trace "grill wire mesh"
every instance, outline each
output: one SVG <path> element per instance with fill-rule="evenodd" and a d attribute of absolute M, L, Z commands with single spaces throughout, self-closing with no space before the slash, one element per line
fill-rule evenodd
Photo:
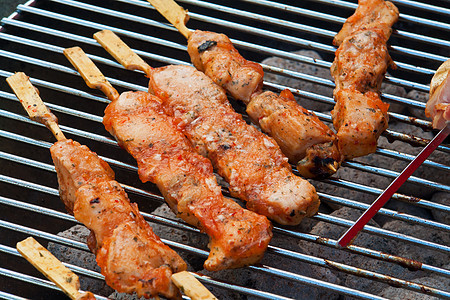
<path fill-rule="evenodd" d="M 161 232 L 179 232 L 188 239 L 177 240 L 163 234 L 163 241 L 183 255 L 197 272 L 207 274 L 199 279 L 217 294 L 229 299 L 265 298 L 270 299 L 305 298 L 298 290 L 305 288 L 311 297 L 339 299 L 360 298 L 364 299 L 405 298 L 421 299 L 425 297 L 450 298 L 450 226 L 448 222 L 450 186 L 448 178 L 450 164 L 448 143 L 441 145 L 378 215 L 348 249 L 338 249 L 336 240 L 414 157 L 433 135 L 430 122 L 423 115 L 430 80 L 436 68 L 450 56 L 449 23 L 450 10 L 448 1 L 417 2 L 405 0 L 393 1 L 402 13 L 390 41 L 390 52 L 398 68 L 386 75 L 383 99 L 390 104 L 390 128 L 384 133 L 376 153 L 364 158 L 345 162 L 335 177 L 314 182 L 323 203 L 318 214 L 298 227 L 282 227 L 275 224 L 273 240 L 261 265 L 218 273 L 207 273 L 200 267 L 208 252 L 205 245 L 193 243 L 191 238 L 206 239 L 202 233 L 178 220 L 152 213 L 165 201 L 152 184 L 143 184 L 138 180 L 135 163 L 114 141 L 101 124 L 104 109 L 108 102 L 99 92 L 90 90 L 61 53 L 64 48 L 80 45 L 119 91 L 146 90 L 146 80 L 142 73 L 123 70 L 92 38 L 92 34 L 103 29 L 112 29 L 153 67 L 171 64 L 189 64 L 185 39 L 154 10 L 148 2 L 139 0 L 115 1 L 56 1 L 31 1 L 18 7 L 16 13 L 2 20 L 0 31 L 0 218 L 0 299 L 48 299 L 62 297 L 62 293 L 27 263 L 15 250 L 15 243 L 31 235 L 47 246 L 51 244 L 87 252 L 87 244 L 57 234 L 78 223 L 65 210 L 58 196 L 56 175 L 48 150 L 54 140 L 47 129 L 28 119 L 4 79 L 17 71 L 24 71 L 39 90 L 42 98 L 58 117 L 64 133 L 95 151 L 111 165 L 119 182 L 124 185 L 132 201 L 138 204 L 145 217 Z M 334 85 L 328 73 L 336 50 L 331 44 L 332 38 L 356 7 L 354 2 L 324 0 L 290 1 L 209 1 L 184 0 L 177 2 L 190 12 L 189 28 L 215 31 L 227 34 L 244 57 L 262 63 L 266 74 L 265 89 L 278 91 L 288 87 L 305 107 L 312 110 L 329 125 L 333 101 L 331 92 Z M 83 280 L 102 281 L 102 275 L 91 267 L 68 264 Z M 246 118 L 242 104 L 230 99 L 234 107 Z M 108 297 L 108 293 L 97 291 L 99 298 Z"/>

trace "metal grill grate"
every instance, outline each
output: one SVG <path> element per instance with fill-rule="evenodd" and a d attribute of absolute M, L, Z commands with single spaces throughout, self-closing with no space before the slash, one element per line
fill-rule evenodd
<path fill-rule="evenodd" d="M 0 137 L 1 141 L 0 156 L 0 298 L 9 299 L 61 297 L 56 287 L 30 268 L 14 248 L 16 242 L 30 235 L 36 237 L 45 245 L 49 242 L 88 252 L 86 244 L 56 234 L 78 223 L 65 210 L 58 196 L 56 176 L 48 150 L 53 140 L 48 131 L 38 124 L 27 119 L 4 79 L 16 71 L 25 71 L 60 120 L 61 128 L 67 136 L 85 144 L 111 165 L 133 201 L 137 202 L 146 219 L 160 227 L 200 235 L 198 230 L 179 221 L 150 213 L 165 201 L 153 185 L 139 183 L 134 162 L 105 131 L 101 123 L 104 109 L 109 101 L 87 88 L 61 53 L 64 48 L 77 45 L 82 47 L 119 90 L 147 90 L 146 82 L 141 73 L 127 71 L 113 61 L 91 36 L 97 31 L 104 29 L 115 31 L 152 66 L 189 63 L 184 38 L 144 0 L 90 1 L 81 2 L 68 0 L 36 1 L 18 6 L 16 13 L 2 20 L 0 31 Z M 345 297 L 368 299 L 384 299 L 371 288 L 356 287 L 343 280 L 336 282 L 279 265 L 277 260 L 319 269 L 362 278 L 408 290 L 418 298 L 428 295 L 450 299 L 450 247 L 447 243 L 450 225 L 433 217 L 431 213 L 449 214 L 449 202 L 435 202 L 432 194 L 450 195 L 448 145 L 440 145 L 436 156 L 425 162 L 420 173 L 408 180 L 408 189 L 394 195 L 390 202 L 400 204 L 380 210 L 377 221 L 382 224 L 397 220 L 407 222 L 409 227 L 443 234 L 444 240 L 426 238 L 372 224 L 365 227 L 364 232 L 374 239 L 403 246 L 417 247 L 447 260 L 416 261 L 395 252 L 386 253 L 359 243 L 359 239 L 345 250 L 339 249 L 335 238 L 310 232 L 311 227 L 325 224 L 330 228 L 346 229 L 353 223 L 352 218 L 333 214 L 339 208 L 355 209 L 359 215 L 415 155 L 403 149 L 419 150 L 429 139 L 431 124 L 421 116 L 426 99 L 412 97 L 429 92 L 428 84 L 436 68 L 450 56 L 450 24 L 444 23 L 450 12 L 447 1 L 432 1 L 428 4 L 405 0 L 392 1 L 399 7 L 401 14 L 390 42 L 392 56 L 399 68 L 386 77 L 385 82 L 395 87 L 383 92 L 383 99 L 391 104 L 390 127 L 382 136 L 395 143 L 382 145 L 366 159 L 345 162 L 337 176 L 320 182 L 314 181 L 323 204 L 320 212 L 302 227 L 274 227 L 274 240 L 267 252 L 274 260 L 264 259 L 260 265 L 228 272 L 232 274 L 260 274 L 291 285 L 298 284 Z M 331 44 L 332 38 L 356 7 L 355 3 L 328 0 L 302 1 L 297 4 L 257 0 L 228 1 L 225 6 L 218 1 L 179 0 L 180 4 L 190 11 L 189 27 L 226 33 L 245 57 L 258 62 L 269 57 L 291 60 L 288 66 L 273 65 L 270 61 L 262 64 L 268 77 L 264 88 L 279 91 L 288 87 L 297 96 L 324 121 L 329 123 L 331 118 L 327 109 L 318 110 L 318 105 L 331 107 L 334 102 L 329 91 L 335 86 L 329 76 L 308 73 L 292 66 L 299 63 L 318 70 L 328 70 L 334 57 L 335 48 Z M 206 285 L 237 299 L 253 298 L 284 299 L 301 297 L 282 291 L 273 291 L 269 285 L 250 283 L 220 273 L 199 277 Z M 364 262 L 360 265 L 339 260 L 348 255 L 356 255 L 366 261 L 376 261 L 404 267 L 404 274 L 392 276 L 389 271 L 370 270 Z M 198 259 L 206 258 L 208 249 L 175 241 L 163 236 L 163 241 L 176 250 Z M 414 282 L 414 274 L 421 272 L 421 277 L 434 276 L 446 284 L 447 289 Z M 88 268 L 69 265 L 80 276 L 102 281 L 102 275 Z M 310 92 L 290 85 L 292 80 L 316 85 Z M 321 253 L 307 254 L 301 249 L 327 249 Z M 243 113 L 243 107 L 231 99 L 236 110 Z M 297 52 L 301 50 L 314 50 L 320 58 L 308 52 Z M 374 178 L 366 184 L 358 179 Z"/>

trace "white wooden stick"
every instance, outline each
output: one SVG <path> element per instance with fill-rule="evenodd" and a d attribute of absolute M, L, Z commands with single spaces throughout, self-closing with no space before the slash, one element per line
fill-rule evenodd
<path fill-rule="evenodd" d="M 183 293 L 188 296 L 193 300 L 218 300 L 207 288 L 190 273 L 186 271 L 182 271 L 172 275 L 172 280 L 175 284 L 181 291 Z"/>
<path fill-rule="evenodd" d="M 95 299 L 94 295 L 90 292 L 84 293 L 79 292 L 80 285 L 78 276 L 65 266 L 45 248 L 41 245 L 33 238 L 31 237 L 17 243 L 16 248 L 31 264 L 53 282 L 61 289 L 72 299 L 76 300 L 87 299 Z"/>
<path fill-rule="evenodd" d="M 14 92 L 31 119 L 45 125 L 53 134 L 57 140 L 65 140 L 66 138 L 58 126 L 57 119 L 47 108 L 40 97 L 36 88 L 31 83 L 28 76 L 22 72 L 18 72 L 6 79 L 7 82 Z"/>
<path fill-rule="evenodd" d="M 191 32 L 186 26 L 187 21 L 188 23 L 189 17 L 187 11 L 180 6 L 173 0 L 148 0 L 155 8 L 158 12 L 162 15 L 173 25 L 177 28 L 180 33 L 188 39 L 191 33 Z"/>

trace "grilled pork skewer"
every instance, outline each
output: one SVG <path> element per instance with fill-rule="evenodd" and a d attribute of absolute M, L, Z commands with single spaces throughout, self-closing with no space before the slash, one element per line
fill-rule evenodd
<path fill-rule="evenodd" d="M 57 124 L 57 119 L 45 106 L 34 88 L 24 73 L 18 73 L 6 79 L 33 120 L 41 122 L 51 129 L 58 141 L 49 149 L 57 172 L 60 196 L 68 211 L 79 221 L 91 230 L 91 234 L 88 240 L 88 246 L 94 254 L 108 285 L 120 292 L 133 293 L 148 298 L 159 295 L 173 299 L 181 298 L 181 294 L 171 280 L 171 275 L 176 272 L 186 270 L 186 264 L 177 253 L 161 242 L 141 215 L 136 204 L 130 202 L 125 192 L 118 182 L 114 180 L 114 173 L 107 163 L 102 160 L 85 146 L 64 137 Z"/>
<path fill-rule="evenodd" d="M 80 284 L 78 276 L 65 266 L 52 254 L 32 237 L 26 239 L 17 243 L 16 248 L 21 255 L 43 274 L 53 282 L 69 297 L 74 300 L 96 300 L 95 296 L 90 292 L 79 292 Z"/>
<path fill-rule="evenodd" d="M 150 181 L 157 185 L 172 210 L 182 219 L 206 232 L 210 238 L 210 254 L 205 264 L 206 269 L 215 271 L 230 268 L 237 268 L 256 263 L 261 259 L 272 236 L 271 225 L 267 218 L 245 209 L 230 199 L 224 197 L 214 175 L 211 164 L 207 159 L 196 153 L 182 132 L 177 129 L 172 118 L 166 115 L 158 98 L 146 92 L 126 92 L 120 95 L 112 87 L 92 62 L 79 47 L 63 50 L 66 56 L 77 69 L 91 88 L 101 88 L 112 102 L 106 109 L 103 122 L 107 130 L 114 136 L 121 146 L 137 160 L 140 179 L 144 182 Z"/>
<path fill-rule="evenodd" d="M 284 97 L 269 91 L 262 93 L 264 71 L 260 65 L 247 60 L 241 56 L 226 35 L 207 31 L 196 30 L 192 32 L 184 26 L 188 19 L 186 11 L 171 0 L 147 0 L 188 39 L 188 52 L 195 67 L 204 73 L 236 99 L 244 102 L 247 107 L 247 112 L 253 122 L 276 141 L 285 155 L 295 164 L 301 175 L 309 178 L 330 176 L 336 172 L 340 165 L 342 160 L 338 147 L 336 135 L 313 113 L 300 106 L 291 95 Z M 289 94 L 288 90 L 281 93 Z"/>
<path fill-rule="evenodd" d="M 450 120 L 450 58 L 440 66 L 433 77 L 430 84 L 430 96 L 425 109 L 426 116 L 433 120 L 433 128 L 437 129 L 441 129 L 445 127 Z"/>
<path fill-rule="evenodd" d="M 335 54 L 335 59 L 331 67 L 331 74 L 334 78 L 336 86 L 334 93 L 336 104 L 332 112 L 333 124 L 337 132 L 339 147 L 343 156 L 348 159 L 366 155 L 375 152 L 379 136 L 388 126 L 388 117 L 387 112 L 389 105 L 380 100 L 380 87 L 388 66 L 395 68 L 395 65 L 390 56 L 386 44 L 392 31 L 391 27 L 398 19 L 398 10 L 392 3 L 381 0 L 360 0 L 358 7 L 353 15 L 347 19 L 342 29 L 336 36 L 333 43 L 339 47 Z"/>
<path fill-rule="evenodd" d="M 247 202 L 247 208 L 283 224 L 296 225 L 305 217 L 311 216 L 317 212 L 320 202 L 314 187 L 307 181 L 295 176 L 292 172 L 286 158 L 273 140 L 246 123 L 239 114 L 233 110 L 223 90 L 204 74 L 189 66 L 169 66 L 153 69 L 135 54 L 111 31 L 102 31 L 94 35 L 98 42 L 127 68 L 143 70 L 150 79 L 149 90 L 160 98 L 167 113 L 173 116 L 178 127 L 183 130 L 197 152 L 210 159 L 218 172 L 230 185 L 230 191 L 233 195 Z"/>

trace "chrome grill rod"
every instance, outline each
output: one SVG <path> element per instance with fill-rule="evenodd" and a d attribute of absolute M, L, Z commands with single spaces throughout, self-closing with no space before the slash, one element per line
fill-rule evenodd
<path fill-rule="evenodd" d="M 25 62 L 31 63 L 35 63 L 40 66 L 49 64 L 52 70 L 53 69 L 71 74 L 76 74 L 78 77 L 78 73 L 74 70 L 60 65 L 49 63 L 44 61 L 23 56 L 12 53 L 6 53 L 9 58 L 15 59 L 17 58 Z M 351 162 L 344 162 L 343 165 L 350 166 L 379 175 L 383 175 L 391 178 L 395 178 L 399 173 L 375 167 L 365 166 L 359 163 Z M 430 181 L 411 176 L 407 181 L 417 183 L 433 188 L 444 191 L 450 191 L 450 187 L 448 186 L 431 182 Z M 141 90 L 145 91 L 147 89 L 144 87 L 140 87 L 133 84 L 122 82 L 124 81 L 107 78 L 112 84 L 128 88 L 132 90 Z M 93 55 L 88 55 L 92 60 L 97 61 L 103 62 L 106 60 Z M 1 75 L 11 76 L 7 73 L 0 72 L 0 76 Z M 3 53 L 0 49 L 0 55 Z M 62 48 L 59 49 L 62 51 Z"/>
<path fill-rule="evenodd" d="M 447 298 L 450 298 L 450 294 L 440 290 L 428 287 L 377 273 L 349 266 L 331 261 L 318 258 L 282 249 L 277 247 L 269 246 L 268 251 L 280 255 L 308 263 L 311 263 L 323 267 L 330 268 L 330 266 L 336 267 L 338 266 L 340 270 L 357 276 L 362 274 L 378 281 L 398 285 L 416 292 L 420 292 Z M 51 241 L 64 244 L 70 246 L 83 250 L 87 250 L 87 246 L 82 243 L 66 238 L 60 238 L 59 236 L 51 234 L 16 224 L 0 220 L 0 227 L 6 228 L 42 238 Z M 163 239 L 160 239 L 170 246 L 180 249 L 194 252 L 203 256 L 208 256 L 205 251 Z M 267 266 L 257 267 L 251 266 L 247 268 L 253 268 L 264 273 L 268 272 L 274 275 L 283 277 L 291 273 Z M 344 294 L 351 295 L 353 294 L 353 289 L 346 289 Z M 48 191 L 52 189 L 38 185 L 34 185 L 40 189 Z M 316 284 L 321 280 L 311 280 L 311 278 L 307 278 L 307 281 Z M 9 183 L 20 180 L 10 178 Z M 55 189 L 52 194 L 59 193 Z M 360 294 L 356 293 L 356 296 L 364 295 L 364 293 Z M 292 274 L 294 277 L 298 277 L 296 274 Z M 28 183 L 30 186 L 35 184 Z M 351 291 L 351 294 L 347 293 Z"/>

